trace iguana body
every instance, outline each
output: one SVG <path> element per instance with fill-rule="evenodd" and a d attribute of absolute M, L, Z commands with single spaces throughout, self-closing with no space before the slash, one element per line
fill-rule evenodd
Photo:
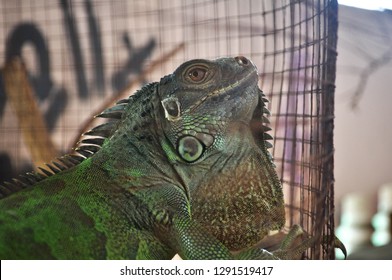
<path fill-rule="evenodd" d="M 105 111 L 100 116 L 115 119 L 84 134 L 94 137 L 82 141 L 76 155 L 60 158 L 60 164 L 56 162 L 49 166 L 51 171 L 43 170 L 43 174 L 29 174 L 1 187 L 0 212 L 0 259 L 35 259 L 169 259 L 176 253 L 187 259 L 223 259 L 234 258 L 230 251 L 247 248 L 256 243 L 270 230 L 281 228 L 284 224 L 284 208 L 282 190 L 266 145 L 266 127 L 262 126 L 265 100 L 257 85 L 258 75 L 255 66 L 244 57 L 222 58 L 213 61 L 195 60 L 184 63 L 172 74 L 144 87 L 129 99 L 118 102 L 116 106 Z M 276 258 L 264 250 L 251 249 L 236 257 L 255 258 Z"/>

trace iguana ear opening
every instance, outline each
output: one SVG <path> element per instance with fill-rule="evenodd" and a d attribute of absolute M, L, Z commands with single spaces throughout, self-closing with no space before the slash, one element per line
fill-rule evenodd
<path fill-rule="evenodd" d="M 181 113 L 180 107 L 180 103 L 177 98 L 173 97 L 169 97 L 161 101 L 162 106 L 163 106 L 165 113 L 165 117 L 170 121 L 176 121 L 180 119 Z"/>

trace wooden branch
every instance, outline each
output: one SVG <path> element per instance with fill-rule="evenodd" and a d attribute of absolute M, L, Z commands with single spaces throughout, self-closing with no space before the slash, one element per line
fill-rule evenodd
<path fill-rule="evenodd" d="M 361 73 L 359 75 L 359 81 L 354 92 L 351 102 L 351 108 L 353 109 L 357 109 L 358 107 L 359 102 L 365 92 L 368 81 L 371 77 L 378 69 L 387 64 L 392 60 L 392 48 L 390 48 L 379 57 L 374 59 L 370 61 L 366 67 L 362 69 Z"/>
<path fill-rule="evenodd" d="M 93 124 L 95 120 L 94 116 L 98 115 L 107 108 L 113 105 L 117 101 L 125 96 L 127 97 L 133 93 L 134 87 L 138 85 L 145 80 L 146 76 L 151 73 L 159 66 L 165 63 L 171 58 L 185 47 L 185 43 L 181 43 L 169 52 L 163 55 L 158 59 L 154 61 L 145 69 L 133 80 L 123 89 L 114 95 L 107 98 L 96 110 L 92 112 L 92 116 L 87 120 L 83 122 L 78 131 L 77 135 L 72 143 L 72 147 L 71 148 L 75 147 L 80 139 L 81 135 L 89 129 Z"/>
<path fill-rule="evenodd" d="M 52 142 L 45 122 L 36 100 L 33 89 L 28 79 L 27 72 L 25 66 L 20 58 L 14 58 L 7 62 L 1 72 L 4 80 L 5 90 L 7 98 L 14 110 L 17 117 L 24 141 L 30 153 L 32 161 L 35 167 L 41 166 L 45 163 L 49 163 L 58 155 L 57 150 Z"/>

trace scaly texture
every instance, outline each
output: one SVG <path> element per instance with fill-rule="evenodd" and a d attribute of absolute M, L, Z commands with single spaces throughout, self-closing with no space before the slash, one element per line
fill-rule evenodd
<path fill-rule="evenodd" d="M 282 190 L 276 175 L 271 157 L 267 151 L 268 128 L 262 124 L 267 121 L 264 95 L 257 86 L 258 78 L 256 67 L 244 57 L 214 59 L 214 61 L 192 60 L 181 65 L 173 74 L 163 77 L 160 82 L 147 85 L 128 99 L 122 100 L 98 116 L 112 120 L 87 132 L 73 154 L 57 159 L 39 174 L 30 173 L 0 186 L 0 259 L 169 259 L 177 252 L 184 259 L 277 258 L 263 249 L 247 249 L 263 237 L 270 229 L 278 229 L 284 225 L 284 214 Z M 234 249 L 244 251 L 234 257 L 229 251 Z M 285 256 L 286 251 L 280 252 L 278 257 Z"/>

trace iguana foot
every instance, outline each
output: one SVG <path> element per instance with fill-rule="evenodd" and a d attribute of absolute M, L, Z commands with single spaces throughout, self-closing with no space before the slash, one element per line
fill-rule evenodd
<path fill-rule="evenodd" d="M 294 225 L 284 239 L 281 244 L 280 249 L 273 251 L 273 255 L 278 257 L 280 259 L 300 259 L 303 253 L 309 248 L 315 244 L 316 238 L 314 237 L 307 237 L 307 235 L 299 225 Z M 347 252 L 345 247 L 343 243 L 334 235 L 332 242 L 333 248 L 337 248 L 341 250 L 347 259 Z M 322 238 L 322 246 L 325 247 L 331 242 L 328 235 Z"/>
<path fill-rule="evenodd" d="M 246 250 L 234 255 L 235 258 L 240 259 L 256 259 L 260 260 L 265 259 L 280 259 L 293 260 L 300 259 L 306 250 L 315 245 L 316 237 L 311 237 L 298 225 L 294 225 L 286 235 L 282 232 L 269 236 L 251 249 Z M 341 249 L 345 256 L 347 255 L 346 249 L 342 242 L 336 237 L 334 237 L 332 247 Z M 321 243 L 324 248 L 331 243 L 329 236 L 324 236 Z"/>
<path fill-rule="evenodd" d="M 290 230 L 282 242 L 279 249 L 272 252 L 272 254 L 280 259 L 293 260 L 297 259 L 301 259 L 303 253 L 314 244 L 316 238 L 312 237 L 307 237 L 307 235 L 299 225 L 294 225 Z"/>
<path fill-rule="evenodd" d="M 314 242 L 314 238 L 308 238 L 307 235 L 299 225 L 294 225 L 287 234 L 279 234 L 271 236 L 252 248 L 241 252 L 239 254 L 235 254 L 235 258 L 242 259 L 256 259 L 260 260 L 265 259 L 275 260 L 282 259 L 300 259 L 304 251 L 306 251 Z M 278 249 L 274 250 L 275 246 L 278 245 Z M 263 248 L 268 248 L 268 250 L 262 249 Z"/>

